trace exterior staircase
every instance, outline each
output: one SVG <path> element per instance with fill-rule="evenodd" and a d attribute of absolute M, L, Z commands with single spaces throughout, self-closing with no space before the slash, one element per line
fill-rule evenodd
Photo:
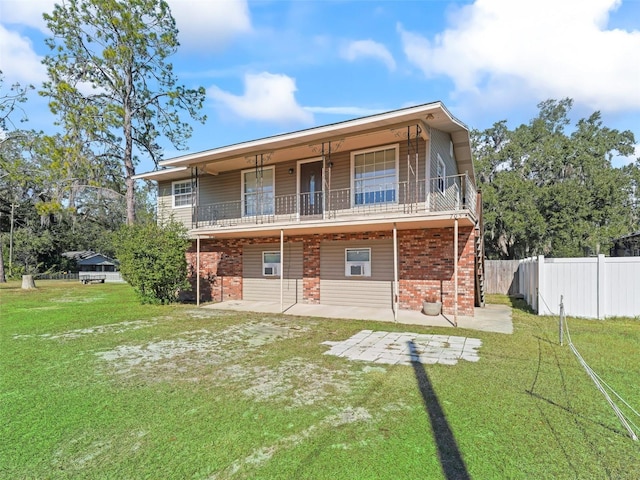
<path fill-rule="evenodd" d="M 485 307 L 485 263 L 484 228 L 483 219 L 482 198 L 481 193 L 479 190 L 477 194 L 476 211 L 476 215 L 477 221 L 475 229 L 476 231 L 474 250 L 475 250 L 475 307 Z"/>

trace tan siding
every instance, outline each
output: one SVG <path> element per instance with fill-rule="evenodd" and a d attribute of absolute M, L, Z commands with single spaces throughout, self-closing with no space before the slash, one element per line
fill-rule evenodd
<path fill-rule="evenodd" d="M 344 280 L 350 280 L 351 277 L 345 277 L 345 248 L 354 248 L 367 247 L 371 248 L 371 276 L 364 279 L 358 278 L 363 281 L 386 280 L 393 280 L 393 247 L 392 240 L 359 240 L 357 241 L 342 241 L 322 242 L 320 248 L 321 262 L 320 267 L 321 271 L 320 273 L 321 279 Z"/>
<path fill-rule="evenodd" d="M 385 308 L 392 305 L 393 257 L 393 245 L 391 240 L 363 240 L 361 241 L 346 241 L 322 242 L 320 248 L 320 303 L 330 305 L 377 306 Z M 371 277 L 361 278 L 345 277 L 345 248 L 371 247 Z"/>
<path fill-rule="evenodd" d="M 217 175 L 204 174 L 200 180 L 200 195 L 199 204 L 204 205 L 218 203 L 241 201 L 241 176 L 239 171 L 232 172 L 223 172 Z"/>
<path fill-rule="evenodd" d="M 281 283 L 279 277 L 263 277 L 262 272 L 262 251 L 279 251 L 279 243 L 249 245 L 243 246 L 243 299 L 255 301 L 280 301 L 280 287 Z M 285 243 L 283 264 L 284 276 L 283 286 L 284 300 L 289 305 L 302 300 L 302 243 Z"/>
<path fill-rule="evenodd" d="M 392 308 L 392 293 L 393 281 L 387 281 L 338 280 L 324 280 L 320 279 L 320 303 L 327 305 L 358 306 L 361 307 Z"/>
<path fill-rule="evenodd" d="M 450 155 L 450 144 L 451 138 L 449 134 L 432 128 L 431 133 L 431 177 L 432 179 L 436 178 L 437 172 L 437 156 L 439 153 L 446 166 L 446 176 L 458 175 L 457 165 L 454 158 Z"/>
<path fill-rule="evenodd" d="M 158 207 L 157 215 L 160 222 L 169 220 L 171 218 L 178 222 L 183 223 L 188 229 L 192 228 L 192 208 L 190 207 L 173 208 L 172 189 L 172 184 L 171 180 L 166 182 L 159 182 L 158 189 Z"/>

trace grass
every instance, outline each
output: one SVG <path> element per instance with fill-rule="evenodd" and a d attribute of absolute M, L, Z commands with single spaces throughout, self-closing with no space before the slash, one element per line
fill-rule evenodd
<path fill-rule="evenodd" d="M 235 478 L 304 479 L 501 478 L 640 478 L 640 445 L 629 437 L 566 345 L 558 346 L 557 319 L 532 315 L 521 303 L 515 303 L 513 336 L 458 329 L 455 334 L 482 339 L 478 363 L 462 361 L 456 365 L 392 366 L 350 361 L 327 355 L 325 341 L 345 340 L 362 329 L 453 334 L 451 329 L 426 328 L 370 322 L 207 311 L 190 306 L 140 306 L 128 285 L 86 285 L 42 280 L 35 291 L 23 291 L 14 282 L 0 287 L 0 479 Z M 632 319 L 597 321 L 569 319 L 572 339 L 592 368 L 636 408 L 640 409 L 640 321 Z M 462 461 L 457 470 L 440 458 L 452 460 L 454 451 Z M 492 302 L 511 303 L 507 297 L 493 297 Z"/>

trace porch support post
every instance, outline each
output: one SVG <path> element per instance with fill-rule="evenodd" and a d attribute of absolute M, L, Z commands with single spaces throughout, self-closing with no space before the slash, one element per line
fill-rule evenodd
<path fill-rule="evenodd" d="M 284 231 L 282 228 L 280 231 L 280 310 L 282 314 L 284 311 L 284 298 L 283 294 L 284 288 L 284 271 L 283 267 L 284 251 Z"/>
<path fill-rule="evenodd" d="M 454 219 L 454 326 L 458 327 L 458 220 L 457 215 Z"/>
<path fill-rule="evenodd" d="M 201 305 L 200 304 L 200 238 L 198 235 L 196 242 L 197 246 L 196 265 L 196 297 L 197 295 L 196 302 L 197 306 Z"/>
<path fill-rule="evenodd" d="M 398 312 L 399 299 L 398 276 L 398 255 L 397 232 L 397 227 L 395 222 L 393 225 L 393 245 L 394 267 L 394 285 L 393 290 L 394 300 L 394 322 L 397 322 Z"/>

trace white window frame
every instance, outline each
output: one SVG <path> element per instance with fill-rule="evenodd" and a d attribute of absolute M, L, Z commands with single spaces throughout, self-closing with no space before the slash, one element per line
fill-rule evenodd
<path fill-rule="evenodd" d="M 436 189 L 444 196 L 446 192 L 446 165 L 441 156 L 437 153 L 436 176 Z"/>
<path fill-rule="evenodd" d="M 192 180 L 179 180 L 177 181 L 173 181 L 171 185 L 172 201 L 172 208 L 185 208 L 192 207 L 193 203 L 193 194 L 194 196 L 193 188 L 193 184 Z M 181 193 L 175 194 L 176 186 L 181 184 L 187 184 L 191 190 L 187 193 Z M 188 197 L 189 201 L 187 205 L 176 205 L 176 197 Z"/>
<path fill-rule="evenodd" d="M 241 211 L 243 217 L 248 216 L 271 215 L 275 213 L 275 166 L 271 166 L 267 167 L 263 167 L 262 170 L 264 176 L 264 171 L 270 170 L 273 171 L 272 177 L 273 179 L 272 189 L 273 187 L 272 201 L 270 210 L 265 211 L 252 215 L 247 214 L 246 210 L 245 191 L 245 174 L 252 172 L 255 174 L 256 168 L 241 170 Z"/>
<path fill-rule="evenodd" d="M 351 198 L 351 202 L 352 208 L 358 206 L 365 205 L 367 204 L 356 204 L 356 196 L 355 185 L 356 181 L 355 176 L 355 159 L 357 155 L 386 150 L 393 149 L 395 150 L 395 178 L 393 182 L 395 190 L 395 199 L 390 202 L 374 202 L 377 203 L 398 203 L 399 199 L 399 190 L 398 186 L 399 180 L 399 144 L 388 144 L 390 145 L 385 145 L 362 150 L 354 151 L 351 152 L 351 170 L 350 174 Z"/>
<path fill-rule="evenodd" d="M 281 272 L 282 259 L 281 259 L 280 255 L 280 251 L 262 251 L 262 275 L 266 277 L 279 277 Z M 280 262 L 265 262 L 265 255 L 276 255 L 280 258 Z M 267 273 L 265 269 L 270 268 L 272 269 L 271 273 Z"/>
<path fill-rule="evenodd" d="M 371 277 L 371 247 L 353 247 L 351 248 L 345 248 L 345 277 Z M 351 251 L 368 251 L 368 260 L 352 261 L 348 261 L 348 253 Z M 360 267 L 361 274 L 356 274 L 352 273 L 352 267 Z"/>

